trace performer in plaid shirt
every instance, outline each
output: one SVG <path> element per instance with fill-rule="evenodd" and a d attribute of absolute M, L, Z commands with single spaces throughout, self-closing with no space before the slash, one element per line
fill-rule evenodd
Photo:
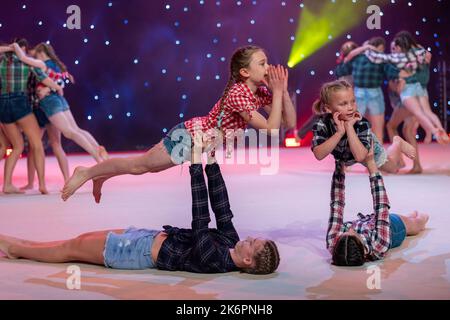
<path fill-rule="evenodd" d="M 185 271 L 201 273 L 220 273 L 240 270 L 244 272 L 256 274 L 270 274 L 278 268 L 280 257 L 274 241 L 249 237 L 245 240 L 240 240 L 232 222 L 233 215 L 230 206 L 226 186 L 217 163 L 208 164 L 205 169 L 208 179 L 209 190 L 207 190 L 201 162 L 190 165 L 192 200 L 192 229 L 183 229 L 165 225 L 163 231 L 131 228 L 124 230 L 113 230 L 92 232 L 67 241 L 47 243 L 32 242 L 0 235 L 0 249 L 11 258 L 22 258 L 53 263 L 75 261 L 104 265 L 111 268 L 124 269 L 141 269 L 154 268 L 173 271 Z M 208 192 L 218 229 L 209 229 L 210 217 L 208 207 Z"/>
<path fill-rule="evenodd" d="M 402 89 L 400 93 L 401 102 L 409 112 L 415 116 L 417 120 L 427 133 L 424 143 L 430 143 L 432 139 L 433 134 L 439 144 L 446 144 L 450 143 L 450 139 L 447 134 L 438 116 L 431 110 L 426 85 L 428 81 L 427 64 L 431 60 L 431 55 L 426 51 L 424 64 L 421 64 L 416 73 L 404 79 L 402 85 Z M 393 49 L 395 53 L 412 54 L 417 52 L 425 51 L 415 40 L 409 32 L 405 31 L 401 31 L 395 36 Z"/>
<path fill-rule="evenodd" d="M 24 148 L 24 144 L 21 130 L 27 136 L 34 159 L 39 181 L 39 190 L 43 195 L 48 193 L 45 183 L 45 167 L 44 165 L 45 157 L 41 139 L 39 127 L 35 118 L 32 113 L 32 109 L 28 98 L 27 87 L 28 80 L 31 74 L 35 74 L 37 78 L 48 86 L 57 91 L 59 96 L 63 94 L 62 88 L 50 79 L 41 70 L 30 67 L 21 61 L 14 52 L 14 48 L 12 45 L 0 48 L 0 121 L 12 146 L 12 151 L 5 163 L 5 175 L 4 179 L 3 192 L 8 194 L 13 193 L 22 193 L 25 191 L 20 190 L 12 184 L 12 177 L 15 166 Z M 26 40 L 20 40 L 25 50 L 27 46 Z"/>
<path fill-rule="evenodd" d="M 371 131 L 368 121 L 357 112 L 353 90 L 350 84 L 342 79 L 337 81 L 326 83 L 321 87 L 320 98 L 316 100 L 313 106 L 314 112 L 320 115 L 318 121 L 314 124 L 313 129 L 312 151 L 317 159 L 321 160 L 331 153 L 337 161 L 342 161 L 345 165 L 349 166 L 364 160 L 373 141 L 374 144 L 376 165 L 382 170 L 391 173 L 397 173 L 400 168 L 400 162 L 401 154 L 404 154 L 413 160 L 415 156 L 415 149 L 408 143 L 398 136 L 395 137 L 392 145 L 386 151 L 376 137 Z"/>
<path fill-rule="evenodd" d="M 99 194 L 104 181 L 113 176 L 124 174 L 142 174 L 148 172 L 159 172 L 190 160 L 192 151 L 213 153 L 216 145 L 224 143 L 222 138 L 227 139 L 227 154 L 229 155 L 234 144 L 234 137 L 248 125 L 258 129 L 267 129 L 270 135 L 277 134 L 282 122 L 290 129 L 296 125 L 296 113 L 288 92 L 288 70 L 280 66 L 269 66 L 266 54 L 263 49 L 255 46 L 239 48 L 233 55 L 230 64 L 230 77 L 223 94 L 212 110 L 207 116 L 191 119 L 172 128 L 164 138 L 144 155 L 136 157 L 112 159 L 105 161 L 90 168 L 78 167 L 62 191 L 62 199 L 66 200 L 88 180 L 93 179 L 94 183 L 94 194 Z M 270 114 L 267 120 L 257 110 L 262 107 Z M 194 149 L 193 140 L 200 141 Z"/>
<path fill-rule="evenodd" d="M 370 115 L 369 119 L 373 130 L 379 141 L 383 142 L 384 120 L 385 106 L 383 93 L 381 87 L 384 79 L 393 80 L 399 78 L 399 69 L 389 63 L 377 64 L 370 61 L 365 54 L 361 53 L 348 62 L 353 55 L 349 54 L 346 61 L 337 66 L 335 73 L 337 78 L 352 74 L 354 83 L 356 101 L 358 109 L 362 116 L 366 116 L 366 113 Z M 369 39 L 368 44 L 376 48 L 380 51 L 384 51 L 385 47 L 385 40 L 379 36 Z"/>
<path fill-rule="evenodd" d="M 345 175 L 343 162 L 336 161 L 336 167 L 333 177 L 331 188 L 330 215 L 327 236 L 327 248 L 332 255 L 332 263 L 339 266 L 357 266 L 362 265 L 367 261 L 383 259 L 386 255 L 389 249 L 397 247 L 401 245 L 406 236 L 417 235 L 424 229 L 429 217 L 425 214 L 418 214 L 417 211 L 408 216 L 389 213 L 390 205 L 384 185 L 383 179 L 376 166 L 372 147 L 365 160 L 370 175 L 369 177 L 373 203 L 374 213 L 368 215 L 358 214 L 358 219 L 344 223 L 345 189 Z"/>
<path fill-rule="evenodd" d="M 108 159 L 108 155 L 106 149 L 98 143 L 94 137 L 87 131 L 79 128 L 70 110 L 70 106 L 65 98 L 54 93 L 44 84 L 38 83 L 36 90 L 39 100 L 39 107 L 45 114 L 50 122 L 68 139 L 72 140 L 76 143 L 92 156 L 98 162 Z M 73 78 L 68 72 L 67 68 L 58 57 L 51 45 L 44 43 L 40 43 L 34 48 L 36 59 L 27 55 L 16 44 L 14 47 L 16 54 L 23 62 L 39 69 L 46 73 L 53 81 L 64 85 L 64 80 L 67 78 L 74 82 Z"/>

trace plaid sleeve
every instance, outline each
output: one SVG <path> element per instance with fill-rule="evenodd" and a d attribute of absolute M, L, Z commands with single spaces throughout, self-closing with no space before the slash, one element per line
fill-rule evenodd
<path fill-rule="evenodd" d="M 232 112 L 240 113 L 242 112 L 246 112 L 249 116 L 250 121 L 252 117 L 252 112 L 258 109 L 259 108 L 255 105 L 255 101 L 252 98 L 247 95 L 243 93 L 234 93 L 229 95 L 227 99 L 227 104 L 228 108 L 230 108 Z"/>
<path fill-rule="evenodd" d="M 391 63 L 398 67 L 398 68 L 402 68 L 407 64 L 408 60 L 407 56 L 403 53 L 395 53 L 387 54 L 379 52 L 372 50 L 366 50 L 365 54 L 369 60 L 373 63 L 377 64 L 386 63 Z"/>
<path fill-rule="evenodd" d="M 372 131 L 371 131 L 369 122 L 364 118 L 362 120 L 358 122 L 358 124 L 356 128 L 356 132 L 359 139 L 364 146 L 367 150 L 370 150 L 372 142 Z"/>
<path fill-rule="evenodd" d="M 218 164 L 214 163 L 215 164 L 206 165 L 205 169 L 208 179 L 208 184 L 209 196 L 211 204 L 212 209 L 215 215 L 217 225 L 217 229 L 221 231 L 228 236 L 234 238 L 238 241 L 239 237 L 233 225 L 232 221 L 233 215 L 231 210 L 226 186 Z"/>
<path fill-rule="evenodd" d="M 312 128 L 313 136 L 311 149 L 313 149 L 318 146 L 325 142 L 329 137 L 328 131 L 326 127 L 325 123 L 323 119 L 319 118 L 313 125 Z"/>
<path fill-rule="evenodd" d="M 383 71 L 385 75 L 385 77 L 389 80 L 393 80 L 398 79 L 400 70 L 397 67 L 390 63 L 385 63 L 383 67 Z"/>
<path fill-rule="evenodd" d="M 390 205 L 382 177 L 380 172 L 370 176 L 370 183 L 373 200 L 373 204 L 375 215 L 375 229 L 372 235 L 371 241 L 373 250 L 372 254 L 378 259 L 383 259 L 389 248 L 391 239 L 390 238 L 390 224 L 389 211 Z"/>
<path fill-rule="evenodd" d="M 31 68 L 31 70 L 35 75 L 36 76 L 38 81 L 40 82 L 44 80 L 48 77 L 46 73 L 44 72 L 39 68 L 33 68 L 35 67 Z"/>
<path fill-rule="evenodd" d="M 352 73 L 352 66 L 351 62 L 347 62 L 347 63 L 342 62 L 336 66 L 335 70 L 335 74 L 337 78 L 339 78 L 343 76 L 351 75 Z"/>
<path fill-rule="evenodd" d="M 342 233 L 343 221 L 343 216 L 345 204 L 345 180 L 344 163 L 336 161 L 336 167 L 333 175 L 331 189 L 330 214 L 327 235 L 327 248 L 332 254 L 337 241 L 338 236 Z"/>

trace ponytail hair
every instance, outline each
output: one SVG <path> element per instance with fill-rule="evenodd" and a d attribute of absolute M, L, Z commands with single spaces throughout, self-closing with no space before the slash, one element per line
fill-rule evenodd
<path fill-rule="evenodd" d="M 331 103 L 332 95 L 335 92 L 341 90 L 352 89 L 352 85 L 348 82 L 344 80 L 335 80 L 337 81 L 328 82 L 322 85 L 320 92 L 320 97 L 314 101 L 313 106 L 312 104 L 312 109 L 315 114 L 321 114 L 326 113 L 325 107 Z"/>

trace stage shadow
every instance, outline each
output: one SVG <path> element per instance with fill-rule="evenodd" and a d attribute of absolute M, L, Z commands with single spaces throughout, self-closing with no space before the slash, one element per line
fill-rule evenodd
<path fill-rule="evenodd" d="M 306 298 L 311 299 L 450 299 L 450 284 L 445 278 L 447 271 L 446 262 L 450 257 L 450 253 L 427 257 L 417 262 L 410 261 L 429 252 L 424 250 L 396 258 L 390 256 L 416 247 L 420 239 L 426 236 L 429 231 L 428 229 L 419 236 L 407 238 L 401 247 L 392 250 L 385 260 L 368 263 L 361 267 L 343 267 L 329 266 L 333 273 L 331 277 L 317 285 L 306 288 Z M 370 278 L 373 274 L 373 267 L 378 267 L 381 273 L 380 288 L 370 289 L 368 283 L 373 284 Z"/>

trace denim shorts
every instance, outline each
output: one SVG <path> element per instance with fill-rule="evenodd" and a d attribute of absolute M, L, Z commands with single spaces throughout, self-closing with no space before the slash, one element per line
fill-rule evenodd
<path fill-rule="evenodd" d="M 27 93 L 11 93 L 9 94 L 4 94 L 0 96 L 0 122 L 2 123 L 9 124 L 14 123 L 33 112 Z"/>
<path fill-rule="evenodd" d="M 44 111 L 45 115 L 49 118 L 55 114 L 61 112 L 65 112 L 63 111 L 69 110 L 69 106 L 67 100 L 63 97 L 59 95 L 56 93 L 51 93 L 51 94 L 45 97 L 39 102 L 40 108 Z"/>
<path fill-rule="evenodd" d="M 392 109 L 402 108 L 403 106 L 400 96 L 397 93 L 390 90 L 389 89 L 388 97 L 389 95 L 389 99 Z"/>
<path fill-rule="evenodd" d="M 398 214 L 389 214 L 390 222 L 390 237 L 391 235 L 390 248 L 392 248 L 399 247 L 402 243 L 406 237 L 406 229 L 405 225 Z"/>
<path fill-rule="evenodd" d="M 138 229 L 131 227 L 126 229 L 123 234 L 117 234 L 113 232 L 109 232 L 106 239 L 104 251 L 103 253 L 105 266 L 114 269 L 141 270 L 156 267 L 156 261 L 153 261 L 151 254 L 151 250 L 154 238 L 161 231 L 159 230 Z"/>
<path fill-rule="evenodd" d="M 384 96 L 381 88 L 363 88 L 355 87 L 354 90 L 355 98 L 358 110 L 362 114 L 360 115 L 364 116 L 368 110 L 370 115 L 377 115 L 384 114 L 385 108 Z"/>
<path fill-rule="evenodd" d="M 423 87 L 421 84 L 420 88 L 421 86 L 421 90 L 419 90 L 419 96 L 427 97 L 428 99 L 428 92 L 426 87 Z"/>
<path fill-rule="evenodd" d="M 33 112 L 36 118 L 40 128 L 45 128 L 46 125 L 50 123 L 49 120 L 43 111 L 39 108 L 35 108 L 34 110 L 33 108 Z"/>
<path fill-rule="evenodd" d="M 382 167 L 387 161 L 388 160 L 387 155 L 387 153 L 383 146 L 378 139 L 374 133 L 372 133 L 373 144 L 374 148 L 374 159 L 378 169 L 379 168 Z"/>
<path fill-rule="evenodd" d="M 404 88 L 400 94 L 401 100 L 402 102 L 406 99 L 413 97 L 417 97 L 425 95 L 424 94 L 424 90 L 420 83 L 416 82 L 417 83 L 409 83 L 405 84 Z"/>
<path fill-rule="evenodd" d="M 168 153 L 171 157 L 172 162 L 175 164 L 181 164 L 187 161 L 191 161 L 191 152 L 193 144 L 193 140 L 191 135 L 185 126 L 184 122 L 177 125 L 170 130 L 163 139 L 163 143 Z"/>

